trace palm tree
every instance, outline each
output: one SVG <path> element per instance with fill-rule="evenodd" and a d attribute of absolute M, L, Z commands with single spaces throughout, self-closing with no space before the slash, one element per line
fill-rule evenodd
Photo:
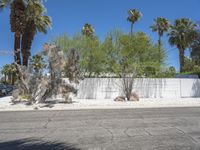
<path fill-rule="evenodd" d="M 168 31 L 170 26 L 169 21 L 165 18 L 161 17 L 157 17 L 159 18 L 154 19 L 154 24 L 151 26 L 149 27 L 151 28 L 153 32 L 158 32 L 158 42 L 159 54 L 161 54 L 161 38 L 163 37 L 164 33 Z M 159 60 L 159 64 L 161 62 L 160 58 Z"/>
<path fill-rule="evenodd" d="M 192 60 L 195 64 L 200 66 L 200 31 L 196 31 L 196 37 L 194 41 L 192 43 L 190 49 L 191 47 L 191 55 L 190 53 Z"/>
<path fill-rule="evenodd" d="M 20 53 L 20 48 L 21 34 L 23 33 L 25 26 L 26 19 L 25 18 L 25 0 L 1 0 L 0 3 L 0 9 L 2 9 L 8 6 L 10 6 L 11 11 L 10 14 L 10 20 L 11 32 L 15 33 L 14 34 L 14 59 L 16 63 L 21 64 Z"/>
<path fill-rule="evenodd" d="M 0 9 L 2 9 L 6 7 L 6 6 L 10 6 L 11 9 L 10 18 L 11 31 L 15 33 L 14 52 L 14 60 L 19 64 L 21 64 L 20 50 L 21 47 L 22 56 L 23 60 L 23 65 L 27 66 L 28 64 L 28 60 L 30 55 L 30 51 L 33 39 L 37 31 L 45 33 L 47 32 L 47 28 L 51 26 L 51 19 L 47 16 L 43 15 L 45 11 L 45 9 L 42 3 L 42 0 L 0 0 Z"/>
<path fill-rule="evenodd" d="M 15 64 L 13 63 L 9 65 L 9 74 L 10 78 L 9 76 L 10 80 L 10 82 L 13 86 L 14 84 L 16 79 L 17 73 L 17 69 Z"/>
<path fill-rule="evenodd" d="M 1 72 L 4 76 L 5 81 L 3 82 L 8 83 L 14 84 L 14 83 L 16 79 L 17 71 L 16 66 L 13 62 L 12 64 L 8 64 L 4 65 L 1 71 Z"/>
<path fill-rule="evenodd" d="M 45 62 L 42 56 L 40 55 L 36 55 L 32 56 L 32 58 L 30 59 L 30 63 L 33 67 L 33 69 L 34 69 L 36 73 L 40 73 L 38 72 L 46 67 Z"/>
<path fill-rule="evenodd" d="M 93 35 L 94 33 L 94 29 L 91 24 L 87 23 L 83 26 L 82 33 L 82 34 L 88 37 L 94 36 Z"/>
<path fill-rule="evenodd" d="M 196 33 L 196 27 L 198 26 L 189 19 L 185 18 L 182 18 L 180 19 L 175 20 L 175 22 L 173 26 L 171 26 L 171 30 L 169 34 L 168 33 L 169 38 L 169 42 L 171 46 L 176 46 L 178 48 L 179 52 L 180 70 L 180 72 L 183 72 L 184 70 L 184 53 L 186 48 L 188 48 L 194 39 L 195 35 L 194 33 Z"/>
<path fill-rule="evenodd" d="M 135 9 L 131 9 L 128 11 L 128 15 L 127 19 L 131 24 L 131 36 L 133 32 L 133 26 L 142 16 L 141 12 Z"/>
<path fill-rule="evenodd" d="M 161 17 L 157 17 L 159 18 L 154 19 L 154 24 L 151 26 L 149 27 L 151 28 L 153 32 L 158 32 L 158 38 L 159 36 L 158 43 L 160 49 L 161 46 L 161 39 L 164 34 L 164 33 L 168 31 L 170 26 L 169 21 L 165 18 Z"/>
<path fill-rule="evenodd" d="M 22 51 L 23 65 L 26 66 L 28 65 L 29 55 L 30 57 L 30 51 L 34 37 L 35 36 L 37 32 L 47 33 L 47 29 L 51 27 L 51 20 L 49 16 L 44 15 L 45 11 L 45 9 L 43 5 L 40 0 L 29 0 L 29 1 L 26 8 L 26 26 L 24 30 L 24 32 L 22 36 L 21 46 L 23 47 L 21 49 Z"/>
<path fill-rule="evenodd" d="M 4 76 L 4 82 L 6 83 L 7 82 L 7 78 L 8 74 L 9 66 L 7 63 L 6 65 L 4 65 L 1 71 L 1 72 Z"/>

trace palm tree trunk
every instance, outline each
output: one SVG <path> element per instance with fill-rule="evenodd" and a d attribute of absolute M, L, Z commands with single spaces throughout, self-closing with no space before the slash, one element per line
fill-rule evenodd
<path fill-rule="evenodd" d="M 7 75 L 5 73 L 4 77 L 5 75 L 5 79 L 4 80 L 6 85 L 7 77 Z"/>
<path fill-rule="evenodd" d="M 184 71 L 184 49 L 183 48 L 179 48 L 179 54 L 180 68 L 180 73 L 183 73 Z"/>
<path fill-rule="evenodd" d="M 10 85 L 11 82 L 11 73 L 9 73 L 8 76 L 8 81 Z"/>
<path fill-rule="evenodd" d="M 25 50 L 26 52 L 24 57 L 23 58 L 23 64 L 24 66 L 28 66 L 28 63 L 30 55 L 30 50 Z"/>
<path fill-rule="evenodd" d="M 161 62 L 161 36 L 159 35 L 158 43 L 159 53 L 159 66 Z"/>
<path fill-rule="evenodd" d="M 133 23 L 131 23 L 131 38 L 133 34 Z"/>
<path fill-rule="evenodd" d="M 12 80 L 11 84 L 14 85 L 15 81 L 15 76 L 16 75 L 12 74 Z"/>
<path fill-rule="evenodd" d="M 14 42 L 14 59 L 17 64 L 21 65 L 20 52 L 20 46 L 21 36 L 20 32 L 15 32 L 14 39 L 15 37 Z"/>
<path fill-rule="evenodd" d="M 22 35 L 22 60 L 23 66 L 28 66 L 28 62 L 30 54 L 30 49 L 29 48 L 31 47 L 32 43 L 32 38 L 31 40 L 29 36 L 28 38 L 28 33 L 27 35 L 26 33 Z"/>
<path fill-rule="evenodd" d="M 28 66 L 28 63 L 30 55 L 31 55 L 30 52 L 32 44 L 35 34 L 36 28 L 34 22 L 30 21 L 29 21 L 26 26 L 24 33 L 22 36 L 22 41 L 21 46 L 22 44 L 22 50 L 23 64 L 24 66 Z"/>

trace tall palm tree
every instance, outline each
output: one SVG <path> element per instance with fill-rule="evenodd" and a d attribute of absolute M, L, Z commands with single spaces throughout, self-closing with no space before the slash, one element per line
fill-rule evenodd
<path fill-rule="evenodd" d="M 195 38 L 196 28 L 198 26 L 189 19 L 186 18 L 176 19 L 174 25 L 171 26 L 171 30 L 169 34 L 168 33 L 169 38 L 169 42 L 171 46 L 176 46 L 178 48 L 179 52 L 180 70 L 180 72 L 184 72 L 184 53 L 186 48 L 188 48 L 194 39 Z"/>
<path fill-rule="evenodd" d="M 133 26 L 142 16 L 141 12 L 135 9 L 131 9 L 128 11 L 128 15 L 127 19 L 131 24 L 131 36 L 133 32 Z"/>
<path fill-rule="evenodd" d="M 169 21 L 165 18 L 161 17 L 157 17 L 159 18 L 154 19 L 154 24 L 151 26 L 149 27 L 151 28 L 153 32 L 157 32 L 158 34 L 159 39 L 158 40 L 158 44 L 160 48 L 161 46 L 161 39 L 164 34 L 164 33 L 168 31 L 170 26 Z"/>
<path fill-rule="evenodd" d="M 23 65 L 26 66 L 28 65 L 29 55 L 30 57 L 30 51 L 34 37 L 35 36 L 37 32 L 47 33 L 47 29 L 51 27 L 51 20 L 49 16 L 44 15 L 45 11 L 45 9 L 43 5 L 40 0 L 29 0 L 28 4 L 27 5 L 25 13 L 26 13 L 26 26 L 23 33 L 22 38 L 21 44 L 22 48 L 21 49 L 22 51 Z"/>
<path fill-rule="evenodd" d="M 25 18 L 25 8 L 26 8 L 25 4 L 25 0 L 0 0 L 0 9 L 2 9 L 8 6 L 10 6 L 11 11 L 10 14 L 10 20 L 11 32 L 15 33 L 14 34 L 14 59 L 16 63 L 21 64 L 20 53 L 20 48 L 21 34 L 23 33 L 25 26 L 26 19 Z"/>
<path fill-rule="evenodd" d="M 20 49 L 21 48 L 22 55 L 23 61 L 23 65 L 27 66 L 28 64 L 28 60 L 30 55 L 30 51 L 33 39 L 37 31 L 45 33 L 47 32 L 47 28 L 51 26 L 51 19 L 47 16 L 43 15 L 45 11 L 45 9 L 42 3 L 42 0 L 0 0 L 0 9 L 2 9 L 6 7 L 6 6 L 10 6 L 11 11 L 10 15 L 10 19 L 11 31 L 15 33 L 14 52 L 14 60 L 19 64 L 21 64 Z"/>
<path fill-rule="evenodd" d="M 82 34 L 88 37 L 94 36 L 93 35 L 94 33 L 94 29 L 91 24 L 87 23 L 83 26 L 82 33 Z"/>
<path fill-rule="evenodd" d="M 165 18 L 161 17 L 157 17 L 159 18 L 154 19 L 154 24 L 151 26 L 149 27 L 151 28 L 153 32 L 157 32 L 158 34 L 158 42 L 159 54 L 161 54 L 161 42 L 162 44 L 161 39 L 163 37 L 164 33 L 168 31 L 170 26 L 169 21 Z M 159 64 L 161 60 L 159 58 Z"/>

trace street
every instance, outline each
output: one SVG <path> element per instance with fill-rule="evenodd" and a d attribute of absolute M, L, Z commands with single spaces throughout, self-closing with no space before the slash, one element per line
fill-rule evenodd
<path fill-rule="evenodd" d="M 155 109 L 135 109 L 101 110 L 85 110 L 63 111 L 41 111 L 5 112 L 0 112 L 0 150 L 52 150 L 56 149 L 61 150 L 200 150 L 200 108 L 159 108 Z"/>

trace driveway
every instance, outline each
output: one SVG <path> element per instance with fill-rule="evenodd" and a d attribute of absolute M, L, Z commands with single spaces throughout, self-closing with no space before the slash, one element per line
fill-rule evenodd
<path fill-rule="evenodd" d="M 168 108 L 146 109 L 97 110 L 47 111 L 9 112 L 0 112 L 0 150 L 47 150 L 83 150 L 160 150 L 200 150 L 200 108 Z"/>

